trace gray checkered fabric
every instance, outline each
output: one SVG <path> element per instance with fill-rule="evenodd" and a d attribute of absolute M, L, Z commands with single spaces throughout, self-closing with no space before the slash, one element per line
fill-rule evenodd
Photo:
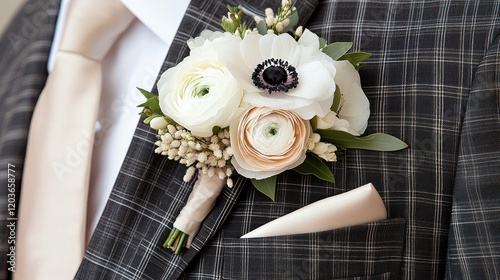
<path fill-rule="evenodd" d="M 371 104 L 371 115 L 367 132 L 385 132 L 399 137 L 411 146 L 407 150 L 391 153 L 350 150 L 331 166 L 336 178 L 336 184 L 325 183 L 311 176 L 303 176 L 290 171 L 279 176 L 275 203 L 256 191 L 246 179 L 235 176 L 235 187 L 224 190 L 188 251 L 179 257 L 160 247 L 194 184 L 181 182 L 185 168 L 153 153 L 155 133 L 143 124 L 139 124 L 107 206 L 75 279 L 500 279 L 500 146 L 500 46 L 500 2 L 491 0 L 453 0 L 431 1 L 355 0 L 317 1 L 298 1 L 303 24 L 329 41 L 353 41 L 355 50 L 374 53 L 360 73 L 363 85 Z M 313 234 L 240 240 L 241 235 L 269 221 L 322 198 L 344 192 L 369 182 L 376 186 L 388 209 L 389 220 Z M 205 28 L 216 29 L 227 4 L 244 4 L 253 10 L 279 5 L 279 1 L 240 1 L 192 0 L 164 64 L 164 70 L 178 63 L 188 52 L 185 41 Z"/>
<path fill-rule="evenodd" d="M 471 90 L 467 101 L 465 117 L 463 122 L 457 164 L 448 253 L 447 261 L 448 265 L 446 273 L 449 279 L 500 279 L 500 179 L 500 108 L 500 46 L 498 36 L 482 60 L 474 76 Z"/>
<path fill-rule="evenodd" d="M 0 219 L 2 223 L 0 227 L 0 279 L 10 279 L 11 275 L 6 268 L 12 266 L 7 264 L 8 254 L 13 243 L 7 243 L 11 234 L 7 226 L 7 218 L 11 218 L 8 209 L 19 208 L 20 187 L 29 126 L 34 106 L 43 87 L 47 76 L 47 59 L 52 42 L 53 32 L 57 16 L 60 1 L 52 0 L 31 1 L 22 7 L 19 14 L 7 29 L 0 40 L 0 185 Z M 8 206 L 8 171 L 9 163 L 14 171 L 16 192 L 16 207 Z"/>

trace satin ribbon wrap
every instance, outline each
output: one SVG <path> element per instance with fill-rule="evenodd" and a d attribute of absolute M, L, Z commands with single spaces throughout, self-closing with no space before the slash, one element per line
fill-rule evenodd
<path fill-rule="evenodd" d="M 181 211 L 173 225 L 176 228 L 189 235 L 188 239 L 186 243 L 186 247 L 189 248 L 193 240 L 200 228 L 202 223 L 215 204 L 217 198 L 226 184 L 225 179 L 221 179 L 217 176 L 209 176 L 198 171 L 198 178 L 194 185 L 187 202 Z"/>

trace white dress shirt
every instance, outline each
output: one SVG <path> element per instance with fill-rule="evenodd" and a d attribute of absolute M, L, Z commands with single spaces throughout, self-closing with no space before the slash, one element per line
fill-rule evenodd
<path fill-rule="evenodd" d="M 138 122 L 141 109 L 136 106 L 144 101 L 144 97 L 137 91 L 136 86 L 149 90 L 153 88 L 155 80 L 190 0 L 163 1 L 159 0 L 142 1 L 138 0 L 121 0 L 137 18 L 116 43 L 102 62 L 103 76 L 103 88 L 98 116 L 93 154 L 88 203 L 87 232 L 87 240 L 90 238 L 99 220 L 117 177 L 131 141 Z M 71 0 L 63 0 L 62 3 L 48 65 L 49 73 L 52 68 L 62 33 L 68 8 Z"/>

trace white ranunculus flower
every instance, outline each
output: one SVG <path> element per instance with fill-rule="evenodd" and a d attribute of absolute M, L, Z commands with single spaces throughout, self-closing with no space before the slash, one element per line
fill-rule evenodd
<path fill-rule="evenodd" d="M 331 111 L 330 111 L 323 117 L 318 117 L 317 120 L 317 129 L 329 129 L 333 127 L 337 118 L 336 113 Z"/>
<path fill-rule="evenodd" d="M 352 129 L 350 123 L 345 119 L 341 119 L 338 117 L 336 112 L 331 111 L 324 116 L 326 117 L 321 118 L 319 117 L 316 119 L 317 129 L 321 129 L 338 130 L 350 133 L 357 136 L 361 135 L 359 132 Z"/>
<path fill-rule="evenodd" d="M 306 29 L 298 42 L 290 34 L 273 35 L 275 34 L 260 35 L 255 33 L 249 34 L 242 40 L 239 48 L 231 49 L 227 52 L 221 53 L 221 60 L 225 62 L 227 66 L 236 79 L 241 83 L 245 90 L 245 101 L 255 106 L 264 106 L 276 109 L 292 110 L 298 114 L 304 119 L 309 120 L 316 115 L 322 117 L 328 113 L 332 104 L 335 85 L 334 79 L 336 71 L 333 60 L 319 49 L 319 40 L 317 36 Z"/>
<path fill-rule="evenodd" d="M 309 121 L 303 120 L 299 115 L 292 111 L 282 110 L 276 110 L 266 107 L 253 107 L 245 112 L 239 121 L 232 123 L 230 127 L 230 132 L 231 146 L 234 154 L 232 158 L 231 163 L 239 174 L 247 178 L 262 179 L 276 175 L 286 170 L 294 168 L 301 164 L 305 159 L 305 154 L 308 147 L 311 130 Z"/>
<path fill-rule="evenodd" d="M 232 34 L 228 32 L 211 31 L 207 29 L 202 31 L 198 37 L 192 38 L 187 41 L 188 46 L 192 52 L 197 50 L 196 49 L 205 46 L 203 45 L 219 44 L 223 44 L 229 41 L 234 41 L 234 39 L 241 41 Z M 203 51 L 203 49 L 200 50 Z"/>
<path fill-rule="evenodd" d="M 164 114 L 190 131 L 194 136 L 207 137 L 212 135 L 213 126 L 226 127 L 245 110 L 242 105 L 244 93 L 241 87 L 231 74 L 224 63 L 218 59 L 219 53 L 231 49 L 237 48 L 241 40 L 233 36 L 227 36 L 222 32 L 215 36 L 210 36 L 210 39 L 193 39 L 191 54 L 176 66 L 163 73 L 158 83 L 160 109 Z"/>
<path fill-rule="evenodd" d="M 357 136 L 361 135 L 362 132 L 364 132 L 364 129 L 361 133 L 352 129 L 350 124 L 347 120 L 336 117 L 335 122 L 331 128 L 330 129 L 334 130 L 338 130 L 350 133 L 351 134 Z"/>
<path fill-rule="evenodd" d="M 370 104 L 361 86 L 360 77 L 358 71 L 354 68 L 350 62 L 343 60 L 345 61 L 335 61 L 333 62 L 337 70 L 337 73 L 335 77 L 335 82 L 339 87 L 343 97 L 342 106 L 340 111 L 337 115 L 338 119 L 332 129 L 344 130 L 352 134 L 357 135 L 363 134 L 366 129 L 368 119 L 370 115 Z M 349 125 L 346 125 L 346 120 Z"/>

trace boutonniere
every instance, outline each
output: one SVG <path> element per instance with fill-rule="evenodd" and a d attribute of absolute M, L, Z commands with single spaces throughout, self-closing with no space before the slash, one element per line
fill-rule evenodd
<path fill-rule="evenodd" d="M 265 9 L 265 17 L 254 16 L 256 28 L 248 28 L 242 18 L 244 14 L 243 8 L 229 7 L 228 15 L 222 18 L 223 32 L 204 30 L 199 37 L 187 41 L 191 54 L 177 65 L 163 73 L 157 85 L 159 96 L 139 88 L 148 101 L 138 106 L 144 107 L 141 114 L 146 117 L 145 122 L 158 132 L 155 152 L 187 166 L 184 182 L 190 181 L 197 172 L 197 180 L 186 204 L 179 215 L 164 245 L 179 254 L 184 247 L 189 247 L 203 220 L 210 211 L 224 186 L 233 187 L 231 176 L 235 172 L 250 179 L 257 189 L 274 200 L 277 175 L 289 169 L 334 183 L 334 176 L 325 163 L 335 161 L 344 149 L 353 148 L 386 151 L 399 150 L 408 147 L 405 143 L 390 135 L 379 133 L 363 136 L 370 113 L 368 100 L 362 89 L 358 72 L 361 63 L 370 57 L 370 53 L 348 52 L 353 44 L 349 42 L 328 43 L 311 31 L 300 26 L 296 28 L 298 13 L 291 1 L 284 0 L 275 14 L 271 8 Z"/>

